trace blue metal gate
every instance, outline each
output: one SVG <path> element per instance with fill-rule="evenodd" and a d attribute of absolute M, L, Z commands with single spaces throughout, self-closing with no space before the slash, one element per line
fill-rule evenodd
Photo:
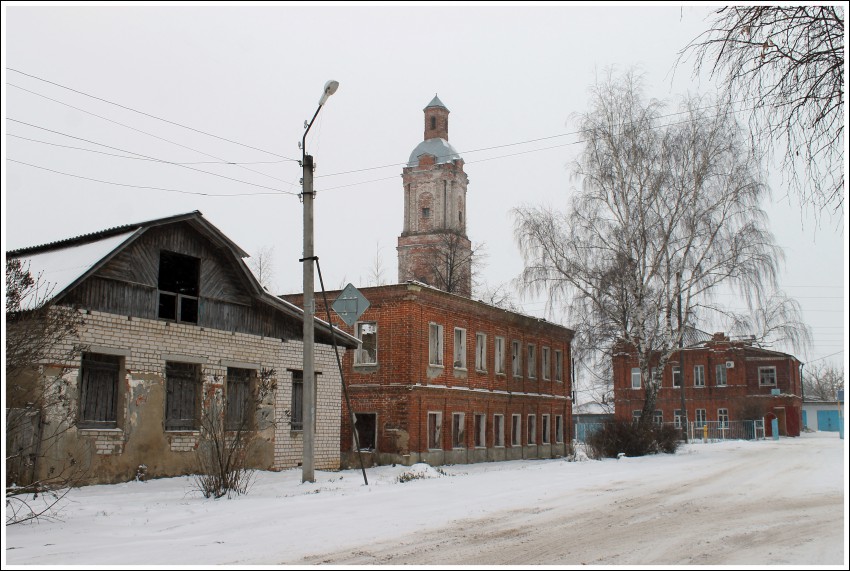
<path fill-rule="evenodd" d="M 839 415 L 837 410 L 819 410 L 817 413 L 818 430 L 820 431 L 839 432 Z"/>

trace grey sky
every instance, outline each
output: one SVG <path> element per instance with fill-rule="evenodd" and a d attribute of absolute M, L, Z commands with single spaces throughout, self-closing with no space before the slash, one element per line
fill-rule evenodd
<path fill-rule="evenodd" d="M 44 6 L 4 3 L 3 96 L 4 116 L 3 238 L 5 250 L 197 209 L 249 253 L 274 245 L 277 293 L 301 291 L 301 240 L 300 167 L 276 155 L 298 160 L 304 120 L 313 116 L 325 81 L 336 78 L 340 83 L 308 136 L 307 148 L 316 160 L 316 249 L 328 288 L 368 284 L 378 251 L 387 283 L 397 279 L 396 239 L 402 228 L 401 167 L 423 136 L 422 108 L 437 94 L 450 110 L 449 140 L 465 160 L 468 177 L 468 234 L 473 243 L 485 243 L 488 258 L 482 277 L 493 286 L 516 277 L 523 264 L 513 240 L 512 208 L 525 202 L 565 206 L 575 186 L 566 167 L 579 148 L 570 115 L 586 110 L 588 87 L 607 66 L 636 66 L 645 71 L 647 94 L 668 99 L 685 92 L 711 92 L 716 88 L 705 78 L 697 82 L 686 67 L 672 73 L 678 51 L 705 28 L 710 6 L 464 6 L 428 4 L 417 6 L 164 5 Z M 799 301 L 814 332 L 815 348 L 801 359 L 834 362 L 846 362 L 847 236 L 827 217 L 819 228 L 793 197 L 786 198 L 779 176 L 771 175 L 774 203 L 767 206 L 773 230 L 787 257 L 781 286 Z M 124 155 L 128 151 L 169 161 L 284 161 L 279 163 L 235 165 L 186 164 L 253 185 L 152 161 L 132 160 L 38 143 L 21 137 Z M 269 152 L 251 149 L 159 121 L 12 71 L 8 67 L 153 115 Z M 242 194 L 236 197 L 214 197 L 111 185 L 72 177 L 68 174 L 126 184 L 212 194 Z M 542 316 L 542 300 L 523 300 L 524 312 Z M 122 150 L 101 147 L 57 134 L 63 133 Z M 68 105 L 99 115 L 124 126 L 90 115 Z"/>

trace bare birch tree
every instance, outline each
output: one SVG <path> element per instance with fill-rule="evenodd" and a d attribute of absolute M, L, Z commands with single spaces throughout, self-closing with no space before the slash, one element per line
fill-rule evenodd
<path fill-rule="evenodd" d="M 248 263 L 250 268 L 259 282 L 266 290 L 270 290 L 276 286 L 274 282 L 275 276 L 274 253 L 275 251 L 274 246 L 265 246 L 258 249 L 255 255 L 248 259 Z"/>
<path fill-rule="evenodd" d="M 759 307 L 775 286 L 781 253 L 768 229 L 759 202 L 768 192 L 745 136 L 728 110 L 709 108 L 702 99 L 685 99 L 680 106 L 685 119 L 663 124 L 664 103 L 643 99 L 639 79 L 629 72 L 619 79 L 612 76 L 592 88 L 590 110 L 578 118 L 585 140 L 584 148 L 572 171 L 583 187 L 572 199 L 568 214 L 544 207 L 523 207 L 515 210 L 515 237 L 526 263 L 521 280 L 528 291 L 548 293 L 549 302 L 567 304 L 580 347 L 613 350 L 620 344 L 635 349 L 644 381 L 645 401 L 640 423 L 650 424 L 661 377 L 649 377 L 651 360 L 660 373 L 683 341 L 685 331 L 718 310 L 727 316 L 731 312 L 714 302 L 713 295 L 720 287 L 734 287 L 751 307 Z M 682 323 L 676 317 L 681 299 Z"/>
<path fill-rule="evenodd" d="M 803 203 L 813 206 L 816 212 L 830 210 L 843 216 L 844 192 L 844 144 L 843 135 L 844 113 L 844 8 L 840 6 L 729 6 L 718 9 L 709 29 L 691 42 L 680 54 L 680 60 L 688 55 L 695 55 L 697 73 L 703 68 L 709 68 L 713 77 L 720 77 L 729 98 L 741 101 L 740 108 L 751 108 L 750 125 L 754 138 L 769 149 L 778 144 L 783 156 L 783 173 Z"/>

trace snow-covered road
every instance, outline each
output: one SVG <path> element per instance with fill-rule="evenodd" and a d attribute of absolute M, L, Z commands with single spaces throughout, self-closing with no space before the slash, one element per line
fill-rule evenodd
<path fill-rule="evenodd" d="M 846 445 L 835 433 L 816 433 L 778 440 L 685 445 L 677 454 L 598 461 L 541 460 L 447 466 L 444 476 L 429 468 L 426 478 L 399 483 L 396 478 L 408 468 L 387 466 L 367 469 L 370 486 L 364 486 L 359 471 L 317 472 L 317 483 L 300 484 L 300 470 L 260 474 L 249 495 L 231 500 L 204 500 L 193 489 L 191 477 L 81 488 L 72 492 L 54 521 L 6 527 L 4 556 L 8 565 L 207 565 L 214 564 L 319 565 L 439 565 L 619 564 L 624 565 L 847 565 Z"/>

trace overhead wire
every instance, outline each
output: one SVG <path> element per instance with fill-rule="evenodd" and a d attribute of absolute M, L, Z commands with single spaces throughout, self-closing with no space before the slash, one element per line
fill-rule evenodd
<path fill-rule="evenodd" d="M 93 116 L 103 120 L 157 139 L 198 153 L 218 160 L 224 163 L 230 163 L 230 161 L 182 144 L 114 120 L 59 100 L 7 82 L 7 85 L 17 88 L 29 93 Z M 296 186 L 295 184 L 271 175 L 240 165 L 234 164 L 239 168 L 270 178 L 291 186 Z"/>
<path fill-rule="evenodd" d="M 83 141 L 107 148 L 136 155 L 153 161 L 176 166 L 190 170 L 218 177 L 248 185 L 266 189 L 285 194 L 296 195 L 295 193 L 258 184 L 199 169 L 186 165 L 163 160 L 152 157 L 124 149 L 122 149 L 64 133 L 22 121 L 7 117 L 6 119 L 11 121 L 71 138 Z"/>
<path fill-rule="evenodd" d="M 56 170 L 41 166 L 12 159 L 7 157 L 5 160 L 67 176 L 101 183 L 134 188 L 158 190 L 177 193 L 213 197 L 237 197 L 259 195 L 273 195 L 279 193 L 265 192 L 243 193 L 221 194 L 216 194 L 194 191 L 189 191 L 159 187 L 121 183 L 77 175 Z"/>
<path fill-rule="evenodd" d="M 288 161 L 298 162 L 298 160 L 275 153 L 264 149 L 249 145 L 204 131 L 148 113 L 81 91 L 59 83 L 28 73 L 10 67 L 6 67 L 7 70 L 74 92 L 121 108 L 130 111 L 161 121 L 202 134 L 228 142 L 275 156 Z"/>

